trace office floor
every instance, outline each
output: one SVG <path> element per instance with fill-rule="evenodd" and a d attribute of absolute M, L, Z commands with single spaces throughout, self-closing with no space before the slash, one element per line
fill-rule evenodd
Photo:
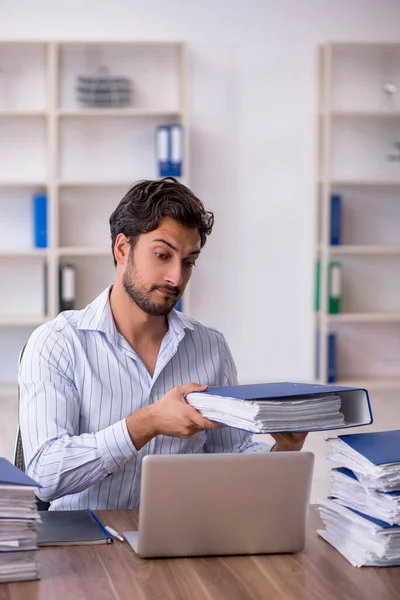
<path fill-rule="evenodd" d="M 315 466 L 312 493 L 311 498 L 313 502 L 326 496 L 329 492 L 329 472 L 333 464 L 326 459 L 326 443 L 323 439 L 328 435 L 334 436 L 339 433 L 354 433 L 358 431 L 386 430 L 400 428 L 400 417 L 398 393 L 380 392 L 371 394 L 371 400 L 374 418 L 374 424 L 370 427 L 344 430 L 325 434 L 317 433 L 311 433 L 308 437 L 304 449 L 314 452 L 315 456 Z M 1 414 L 0 425 L 0 455 L 13 461 L 13 455 L 17 424 L 17 399 L 13 397 L 0 397 Z M 260 439 L 269 440 L 269 436 L 259 436 Z"/>

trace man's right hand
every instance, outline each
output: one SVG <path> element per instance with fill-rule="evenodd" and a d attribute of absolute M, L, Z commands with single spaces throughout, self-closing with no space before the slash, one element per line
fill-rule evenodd
<path fill-rule="evenodd" d="M 208 386 L 194 383 L 188 383 L 174 388 L 158 401 L 130 415 L 126 420 L 128 431 L 137 451 L 157 435 L 163 435 L 184 438 L 186 439 L 201 431 L 209 429 L 219 429 L 223 426 L 206 419 L 195 409 L 186 403 L 186 395 L 192 392 L 204 392 Z"/>

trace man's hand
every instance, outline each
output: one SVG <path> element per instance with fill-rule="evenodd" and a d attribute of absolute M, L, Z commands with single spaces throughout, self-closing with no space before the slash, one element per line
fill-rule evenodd
<path fill-rule="evenodd" d="M 274 439 L 276 443 L 271 451 L 297 451 L 302 449 L 304 443 L 308 433 L 293 433 L 291 434 L 270 434 Z"/>
<path fill-rule="evenodd" d="M 192 392 L 204 392 L 208 386 L 194 383 L 190 383 L 181 386 L 175 387 L 158 401 L 128 416 L 126 421 L 129 434 L 137 450 L 142 447 L 156 435 L 162 435 L 178 437 L 186 439 L 201 431 L 209 429 L 219 429 L 223 426 L 206 419 L 195 409 L 186 403 L 186 395 Z"/>

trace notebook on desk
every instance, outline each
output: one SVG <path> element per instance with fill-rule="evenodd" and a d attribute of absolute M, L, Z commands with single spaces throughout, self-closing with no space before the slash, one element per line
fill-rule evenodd
<path fill-rule="evenodd" d="M 38 546 L 57 546 L 97 544 L 112 543 L 113 539 L 92 511 L 88 508 L 87 510 L 51 511 L 42 511 L 40 514 L 42 522 L 40 523 L 38 535 Z"/>

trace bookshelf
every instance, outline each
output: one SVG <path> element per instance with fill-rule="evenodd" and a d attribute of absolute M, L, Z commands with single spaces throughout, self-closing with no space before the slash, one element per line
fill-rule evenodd
<path fill-rule="evenodd" d="M 114 267 L 111 253 L 108 219 L 117 204 L 136 179 L 158 177 L 155 143 L 156 126 L 178 124 L 183 126 L 184 183 L 188 184 L 189 160 L 186 96 L 187 90 L 186 47 L 182 42 L 44 42 L 0 42 L 0 373 L 0 397 L 16 393 L 17 356 L 36 326 L 56 317 L 59 311 L 59 267 L 69 262 L 76 266 L 76 309 L 83 308 L 114 279 Z M 132 101 L 127 107 L 85 108 L 78 102 L 75 89 L 78 75 L 96 75 L 104 65 L 111 75 L 126 77 L 132 82 Z M 33 237 L 33 197 L 37 194 L 47 195 L 47 226 L 48 248 L 35 249 Z M 189 294 L 185 292 L 185 310 L 189 311 Z"/>
<path fill-rule="evenodd" d="M 319 275 L 316 279 L 316 311 L 315 322 L 316 362 L 316 379 L 320 382 L 332 381 L 332 375 L 338 384 L 364 386 L 372 390 L 400 390 L 400 151 L 397 145 L 400 141 L 400 44 L 331 43 L 320 46 L 318 57 L 318 78 L 316 209 L 316 233 L 315 260 L 319 262 Z M 336 314 L 329 314 L 329 296 L 331 288 L 330 265 L 336 262 L 341 264 L 340 312 Z M 340 241 L 332 243 L 333 220 L 331 199 L 333 195 L 340 196 Z"/>

